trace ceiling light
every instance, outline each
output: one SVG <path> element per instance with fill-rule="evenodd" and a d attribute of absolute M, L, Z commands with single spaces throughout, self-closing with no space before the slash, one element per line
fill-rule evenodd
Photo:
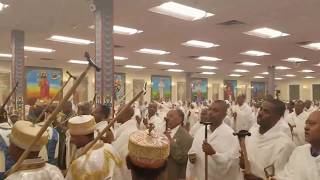
<path fill-rule="evenodd" d="M 57 50 L 45 48 L 36 47 L 24 46 L 24 50 L 27 51 L 34 52 L 49 53 L 55 52 Z"/>
<path fill-rule="evenodd" d="M 0 2 L 0 11 L 1 11 L 9 7 L 9 6 L 10 5 L 6 4 Z"/>
<path fill-rule="evenodd" d="M 138 69 L 144 69 L 145 67 L 144 66 L 130 65 L 126 65 L 123 67 L 127 68 Z"/>
<path fill-rule="evenodd" d="M 0 53 L 0 57 L 11 58 L 12 56 L 12 54 Z"/>
<path fill-rule="evenodd" d="M 297 75 L 291 74 L 287 74 L 284 76 L 289 77 L 295 77 Z"/>
<path fill-rule="evenodd" d="M 175 72 L 183 72 L 185 70 L 179 69 L 169 69 L 166 71 Z"/>
<path fill-rule="evenodd" d="M 201 66 L 198 68 L 205 69 L 209 69 L 214 70 L 212 69 L 217 69 L 217 67 L 213 66 Z"/>
<path fill-rule="evenodd" d="M 263 72 L 260 74 L 265 75 L 269 75 L 269 72 Z"/>
<path fill-rule="evenodd" d="M 248 70 L 240 69 L 235 69 L 234 72 L 244 73 L 249 72 Z"/>
<path fill-rule="evenodd" d="M 252 50 L 250 50 L 248 51 L 240 53 L 243 55 L 256 56 L 263 56 L 270 55 L 272 54 L 260 51 Z"/>
<path fill-rule="evenodd" d="M 293 63 L 304 62 L 308 61 L 308 60 L 300 58 L 295 57 L 292 57 L 285 59 L 282 61 L 292 62 Z"/>
<path fill-rule="evenodd" d="M 283 78 L 278 78 L 280 77 L 276 78 L 273 79 L 277 80 L 283 80 Z"/>
<path fill-rule="evenodd" d="M 314 73 L 314 71 L 309 69 L 305 69 L 298 72 L 309 73 Z"/>
<path fill-rule="evenodd" d="M 115 56 L 114 55 L 114 60 L 120 60 L 121 61 L 129 59 L 127 57 Z"/>
<path fill-rule="evenodd" d="M 253 62 L 240 62 L 242 63 L 238 63 L 238 65 L 249 66 L 256 66 L 260 65 L 260 64 Z"/>
<path fill-rule="evenodd" d="M 201 48 L 208 48 L 215 47 L 219 46 L 219 45 L 209 42 L 200 41 L 196 40 L 189 40 L 189 41 L 182 43 L 182 45 L 187 46 Z"/>
<path fill-rule="evenodd" d="M 201 56 L 197 58 L 196 59 L 204 61 L 218 61 L 222 60 L 222 59 L 214 57 L 205 56 Z"/>
<path fill-rule="evenodd" d="M 170 66 L 179 65 L 177 63 L 164 61 L 160 61 L 155 64 L 163 65 L 167 65 Z"/>
<path fill-rule="evenodd" d="M 199 9 L 198 9 L 184 5 L 178 3 L 172 2 L 167 2 L 155 7 L 154 7 L 148 10 L 150 11 L 161 14 L 170 16 L 181 19 L 191 21 L 202 19 L 208 17 L 215 15 Z"/>
<path fill-rule="evenodd" d="M 136 52 L 148 54 L 160 55 L 169 54 L 170 52 L 165 51 L 161 50 L 151 49 L 145 48 L 143 48 L 137 51 Z"/>
<path fill-rule="evenodd" d="M 316 77 L 311 76 L 307 76 L 303 78 L 308 79 L 312 79 Z"/>
<path fill-rule="evenodd" d="M 310 43 L 306 45 L 302 45 L 301 47 L 308 48 L 314 50 L 320 50 L 320 43 L 319 42 L 317 43 Z"/>
<path fill-rule="evenodd" d="M 217 73 L 213 72 L 201 72 L 201 74 L 209 75 L 213 75 Z"/>
<path fill-rule="evenodd" d="M 276 66 L 275 69 L 280 70 L 286 70 L 291 69 L 291 68 L 284 66 Z"/>
<path fill-rule="evenodd" d="M 89 62 L 88 61 L 78 60 L 72 60 L 74 59 L 68 61 L 69 63 L 78 64 L 88 64 Z"/>
<path fill-rule="evenodd" d="M 65 36 L 53 35 L 47 40 L 49 40 L 59 42 L 74 44 L 82 45 L 86 45 L 94 43 L 93 41 L 82 39 L 70 37 Z"/>
<path fill-rule="evenodd" d="M 265 28 L 261 28 L 255 29 L 251 31 L 245 32 L 245 34 L 246 34 L 259 37 L 264 38 L 275 38 L 279 37 L 288 36 L 289 34 L 284 33 L 280 31 L 279 31 L 269 28 L 263 27 Z"/>
<path fill-rule="evenodd" d="M 139 33 L 140 33 L 144 32 L 142 30 L 138 30 L 133 28 L 126 27 L 114 25 L 113 28 L 113 32 L 117 34 L 127 35 L 131 35 Z"/>
<path fill-rule="evenodd" d="M 255 76 L 252 78 L 259 79 L 263 79 L 265 77 L 261 76 Z"/>
<path fill-rule="evenodd" d="M 313 66 L 320 66 L 320 63 L 316 64 Z"/>
<path fill-rule="evenodd" d="M 228 76 L 235 77 L 241 77 L 243 75 L 237 74 L 231 74 Z"/>

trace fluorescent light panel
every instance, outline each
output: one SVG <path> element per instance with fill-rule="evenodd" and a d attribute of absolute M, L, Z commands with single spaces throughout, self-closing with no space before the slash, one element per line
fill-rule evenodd
<path fill-rule="evenodd" d="M 12 56 L 12 54 L 0 53 L 0 57 L 11 58 Z"/>
<path fill-rule="evenodd" d="M 222 59 L 215 57 L 203 56 L 201 56 L 197 58 L 196 59 L 204 61 L 221 61 Z"/>
<path fill-rule="evenodd" d="M 261 28 L 255 29 L 244 33 L 252 36 L 254 36 L 264 38 L 276 38 L 285 36 L 289 36 L 289 34 L 281 32 L 282 31 L 278 31 L 270 28 L 264 27 L 265 28 Z"/>
<path fill-rule="evenodd" d="M 45 48 L 35 47 L 28 46 L 24 46 L 24 50 L 27 51 L 34 52 L 49 53 L 55 52 L 57 50 Z"/>
<path fill-rule="evenodd" d="M 118 56 L 114 56 L 114 60 L 120 60 L 121 61 L 129 59 L 126 57 Z"/>
<path fill-rule="evenodd" d="M 144 69 L 145 67 L 144 66 L 130 65 L 126 65 L 123 67 L 127 68 L 138 69 Z"/>
<path fill-rule="evenodd" d="M 239 65 L 248 66 L 256 66 L 260 65 L 260 64 L 253 62 L 243 62 L 239 63 Z"/>
<path fill-rule="evenodd" d="M 136 52 L 148 54 L 161 55 L 167 54 L 171 53 L 166 51 L 154 49 L 143 48 L 137 51 Z"/>
<path fill-rule="evenodd" d="M 213 69 L 211 70 L 216 69 L 218 68 L 214 66 L 213 66 L 201 66 L 198 68 L 205 69 Z"/>
<path fill-rule="evenodd" d="M 178 65 L 178 64 L 174 62 L 160 61 L 155 64 L 163 65 L 166 65 L 171 66 Z"/>
<path fill-rule="evenodd" d="M 185 70 L 179 69 L 169 69 L 166 71 L 173 72 L 183 72 Z"/>
<path fill-rule="evenodd" d="M 1 11 L 9 7 L 9 6 L 10 5 L 6 4 L 0 2 L 0 11 Z"/>
<path fill-rule="evenodd" d="M 78 64 L 88 64 L 89 62 L 88 61 L 78 60 L 76 60 L 72 59 L 68 61 L 69 63 Z"/>
<path fill-rule="evenodd" d="M 228 76 L 235 77 L 241 77 L 243 75 L 237 74 L 231 74 Z"/>
<path fill-rule="evenodd" d="M 243 69 L 235 69 L 234 72 L 245 73 L 250 71 Z"/>
<path fill-rule="evenodd" d="M 94 43 L 94 42 L 89 40 L 76 38 L 72 37 L 63 36 L 57 35 L 52 35 L 48 40 L 59 42 L 74 44 L 82 45 L 86 45 Z"/>
<path fill-rule="evenodd" d="M 252 50 L 250 50 L 248 51 L 240 53 L 243 55 L 254 56 L 259 56 L 257 57 L 262 56 L 270 55 L 272 54 L 260 51 Z"/>
<path fill-rule="evenodd" d="M 276 80 L 283 80 L 283 78 L 275 77 L 277 78 L 273 78 Z"/>
<path fill-rule="evenodd" d="M 217 73 L 213 72 L 201 72 L 201 74 L 208 75 L 213 75 Z"/>
<path fill-rule="evenodd" d="M 314 73 L 314 71 L 309 69 L 303 69 L 305 70 L 301 70 L 300 72 L 307 73 Z"/>
<path fill-rule="evenodd" d="M 293 63 L 304 62 L 308 61 L 308 60 L 300 58 L 295 57 L 292 57 L 285 59 L 282 61 L 292 62 Z"/>
<path fill-rule="evenodd" d="M 307 76 L 303 78 L 308 79 L 312 79 L 316 77 L 311 76 Z"/>
<path fill-rule="evenodd" d="M 313 66 L 319 66 L 320 68 L 320 63 L 316 64 Z"/>
<path fill-rule="evenodd" d="M 297 75 L 291 74 L 287 74 L 284 76 L 289 77 L 295 77 Z"/>
<path fill-rule="evenodd" d="M 191 21 L 193 21 L 201 19 L 208 17 L 215 15 L 214 14 L 206 12 L 206 11 L 198 9 L 181 4 L 175 2 L 169 1 L 171 2 L 166 2 L 158 6 L 151 8 L 149 11 L 160 14 L 170 16 L 184 20 Z"/>
<path fill-rule="evenodd" d="M 215 47 L 219 46 L 219 45 L 209 42 L 202 41 L 196 40 L 189 40 L 189 41 L 182 43 L 182 45 L 191 47 L 204 48 L 208 48 Z"/>
<path fill-rule="evenodd" d="M 320 42 L 316 42 L 318 43 L 310 43 L 306 45 L 305 45 L 300 46 L 302 47 L 314 50 L 320 50 Z"/>
<path fill-rule="evenodd" d="M 263 72 L 260 74 L 265 75 L 269 75 L 269 72 Z"/>
<path fill-rule="evenodd" d="M 114 25 L 113 28 L 113 32 L 117 34 L 128 35 L 133 35 L 138 33 L 142 33 L 144 31 L 140 30 L 139 30 L 132 28 L 121 26 Z"/>
<path fill-rule="evenodd" d="M 286 70 L 291 69 L 291 68 L 284 66 L 276 66 L 275 69 L 280 70 Z"/>
<path fill-rule="evenodd" d="M 261 76 L 255 76 L 252 78 L 259 79 L 263 79 L 265 77 Z"/>

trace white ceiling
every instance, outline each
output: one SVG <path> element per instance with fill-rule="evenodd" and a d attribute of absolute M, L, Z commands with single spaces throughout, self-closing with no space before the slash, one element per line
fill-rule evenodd
<path fill-rule="evenodd" d="M 211 12 L 216 15 L 206 19 L 190 22 L 151 12 L 147 9 L 162 4 L 165 0 L 115 0 L 114 19 L 115 24 L 139 29 L 145 32 L 132 36 L 114 35 L 114 43 L 125 47 L 114 49 L 115 55 L 129 57 L 126 61 L 116 62 L 117 66 L 126 64 L 141 65 L 157 70 L 169 68 L 166 66 L 153 64 L 160 60 L 178 62 L 179 66 L 169 67 L 183 69 L 189 72 L 198 72 L 205 71 L 197 68 L 201 65 L 210 65 L 218 67 L 214 76 L 226 78 L 235 69 L 247 69 L 251 73 L 242 73 L 245 79 L 250 79 L 254 76 L 266 70 L 268 65 L 279 65 L 291 67 L 291 70 L 277 70 L 277 77 L 289 78 L 282 75 L 289 74 L 296 74 L 298 79 L 308 75 L 320 77 L 318 71 L 319 67 L 313 65 L 319 63 L 320 51 L 315 51 L 297 46 L 297 42 L 314 41 L 320 41 L 320 26 L 319 22 L 320 14 L 320 0 L 242 0 L 238 1 L 230 0 L 175 0 L 177 2 Z M 94 16 L 89 10 L 87 0 L 0 0 L 7 3 L 11 6 L 0 14 L 0 53 L 10 53 L 10 33 L 12 29 L 20 29 L 25 31 L 26 45 L 51 48 L 57 51 L 51 54 L 27 53 L 26 64 L 35 65 L 44 65 L 49 63 L 54 66 L 72 68 L 84 65 L 72 65 L 66 62 L 70 59 L 78 59 L 82 57 L 84 51 L 94 52 L 94 45 L 84 46 L 53 42 L 46 39 L 55 34 L 95 40 L 94 31 L 88 28 L 94 21 Z M 242 33 L 260 27 L 269 27 L 290 34 L 290 36 L 273 39 L 266 39 L 250 36 Z M 182 46 L 181 43 L 192 39 L 201 40 L 215 43 L 221 46 L 208 49 L 195 48 Z M 167 55 L 159 56 L 136 53 L 139 48 L 152 48 L 165 50 L 171 52 Z M 273 55 L 261 57 L 252 57 L 243 55 L 239 53 L 253 49 L 267 52 Z M 205 62 L 192 59 L 188 56 L 213 56 L 224 60 L 217 62 Z M 290 57 L 298 57 L 310 60 L 298 66 L 281 60 Z M 259 67 L 245 67 L 234 64 L 240 61 L 250 61 L 260 63 Z M 236 20 L 246 23 L 242 25 L 226 26 L 218 24 L 229 20 Z M 303 69 L 312 69 L 317 73 L 299 73 Z M 43 61 L 39 58 L 51 58 L 55 60 Z M 6 63 L 0 60 L 0 65 Z M 122 68 L 117 67 L 120 71 Z"/>

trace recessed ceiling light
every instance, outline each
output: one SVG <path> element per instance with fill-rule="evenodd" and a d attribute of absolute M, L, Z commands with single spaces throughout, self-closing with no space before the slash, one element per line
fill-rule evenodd
<path fill-rule="evenodd" d="M 311 76 L 307 76 L 303 78 L 308 79 L 312 79 L 316 77 Z"/>
<path fill-rule="evenodd" d="M 198 68 L 205 69 L 211 69 L 209 70 L 217 69 L 217 67 L 213 66 L 201 66 Z"/>
<path fill-rule="evenodd" d="M 154 49 L 143 48 L 137 51 L 136 52 L 148 54 L 161 55 L 167 54 L 171 53 L 166 51 Z"/>
<path fill-rule="evenodd" d="M 286 70 L 291 69 L 291 68 L 284 66 L 276 66 L 275 69 L 280 70 Z"/>
<path fill-rule="evenodd" d="M 128 35 L 133 35 L 138 33 L 142 33 L 144 31 L 140 30 L 139 30 L 132 28 L 121 26 L 114 25 L 113 28 L 113 32 L 117 34 Z"/>
<path fill-rule="evenodd" d="M 0 11 L 1 11 L 9 7 L 9 6 L 10 5 L 6 4 L 0 2 Z"/>
<path fill-rule="evenodd" d="M 259 79 L 263 79 L 265 77 L 261 76 L 255 76 L 252 78 Z"/>
<path fill-rule="evenodd" d="M 244 33 L 252 36 L 255 36 L 263 38 L 276 38 L 286 36 L 290 35 L 289 34 L 281 32 L 282 31 L 278 31 L 270 28 L 264 27 L 265 28 L 261 28 L 255 29 L 251 31 L 246 32 Z"/>
<path fill-rule="evenodd" d="M 187 46 L 201 48 L 208 48 L 215 47 L 219 46 L 219 45 L 209 42 L 200 41 L 196 40 L 189 40 L 189 41 L 182 43 L 182 45 Z"/>
<path fill-rule="evenodd" d="M 74 44 L 82 45 L 86 45 L 94 43 L 93 41 L 82 39 L 71 37 L 56 35 L 52 35 L 48 40 L 59 42 Z"/>
<path fill-rule="evenodd" d="M 238 63 L 238 65 L 249 66 L 256 66 L 260 65 L 260 64 L 253 62 L 240 62 L 242 63 Z"/>
<path fill-rule="evenodd" d="M 235 69 L 234 72 L 245 73 L 250 71 L 243 69 Z"/>
<path fill-rule="evenodd" d="M 166 71 L 173 72 L 183 72 L 185 70 L 179 69 L 169 69 Z"/>
<path fill-rule="evenodd" d="M 155 7 L 154 7 L 148 10 L 150 11 L 161 14 L 170 16 L 181 19 L 191 21 L 202 19 L 208 17 L 215 15 L 199 9 L 198 9 L 184 5 L 178 3 L 172 2 L 167 2 Z"/>
<path fill-rule="evenodd" d="M 314 73 L 314 71 L 309 69 L 305 69 L 298 72 L 309 73 Z"/>
<path fill-rule="evenodd" d="M 272 54 L 260 51 L 252 50 L 250 50 L 248 51 L 240 53 L 243 55 L 256 56 L 263 56 L 270 55 Z"/>
<path fill-rule="evenodd" d="M 78 64 L 87 64 L 90 62 L 81 60 L 74 60 L 72 59 L 68 61 L 69 63 Z"/>
<path fill-rule="evenodd" d="M 127 68 L 138 69 L 144 69 L 145 67 L 144 66 L 130 65 L 126 65 L 123 67 Z"/>
<path fill-rule="evenodd" d="M 278 77 L 273 79 L 277 80 L 283 80 L 283 78 L 282 78 L 281 78 Z"/>
<path fill-rule="evenodd" d="M 316 64 L 313 66 L 320 66 L 320 63 Z"/>
<path fill-rule="evenodd" d="M 178 65 L 178 64 L 174 62 L 160 61 L 155 64 L 163 65 L 166 65 L 171 66 Z"/>
<path fill-rule="evenodd" d="M 292 57 L 285 59 L 282 61 L 292 62 L 293 63 L 304 62 L 308 61 L 308 60 L 300 58 L 295 57 Z"/>
<path fill-rule="evenodd" d="M 316 43 L 310 43 L 306 45 L 302 45 L 301 47 L 308 48 L 314 50 L 320 50 L 320 42 Z"/>
<path fill-rule="evenodd" d="M 265 75 L 269 75 L 269 72 L 263 72 L 259 74 Z"/>
<path fill-rule="evenodd" d="M 228 76 L 235 77 L 241 77 L 243 75 L 237 74 L 231 74 Z"/>
<path fill-rule="evenodd" d="M 126 57 L 118 56 L 114 56 L 114 60 L 120 60 L 121 61 L 129 59 Z"/>
<path fill-rule="evenodd" d="M 0 53 L 0 57 L 11 58 L 12 56 L 12 54 Z"/>
<path fill-rule="evenodd" d="M 213 72 L 201 72 L 201 74 L 209 75 L 213 75 L 217 73 Z"/>
<path fill-rule="evenodd" d="M 287 74 L 284 76 L 289 77 L 295 77 L 297 75 L 291 74 Z"/>
<path fill-rule="evenodd" d="M 24 46 L 24 50 L 27 51 L 34 52 L 47 53 L 51 53 L 57 51 L 53 49 L 44 48 L 36 47 Z"/>
<path fill-rule="evenodd" d="M 203 56 L 201 56 L 197 58 L 196 59 L 204 61 L 221 61 L 222 59 L 215 57 Z"/>

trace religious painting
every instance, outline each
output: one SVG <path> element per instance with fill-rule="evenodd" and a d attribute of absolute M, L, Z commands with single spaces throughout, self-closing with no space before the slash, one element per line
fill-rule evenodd
<path fill-rule="evenodd" d="M 115 100 L 117 101 L 121 99 L 122 98 L 126 98 L 124 97 L 125 95 L 125 87 L 126 83 L 125 78 L 125 74 L 123 73 L 115 73 L 114 76 L 114 82 L 115 96 Z"/>
<path fill-rule="evenodd" d="M 1 106 L 2 104 L 5 100 L 9 94 L 10 92 L 10 73 L 0 73 L 0 102 Z"/>
<path fill-rule="evenodd" d="M 185 82 L 177 82 L 177 100 L 180 101 L 185 101 L 186 99 L 186 93 L 185 91 L 186 87 Z"/>
<path fill-rule="evenodd" d="M 260 100 L 264 98 L 266 93 L 266 87 L 265 82 L 251 82 L 251 99 Z"/>
<path fill-rule="evenodd" d="M 63 79 L 62 69 L 56 68 L 31 67 L 26 67 L 25 71 L 26 85 L 26 104 L 31 105 L 33 105 L 37 99 L 44 99 L 49 100 L 53 98 L 58 92 L 62 86 L 62 77 Z"/>
<path fill-rule="evenodd" d="M 220 84 L 216 83 L 213 83 L 212 86 L 212 99 L 213 101 L 218 100 L 219 100 L 219 96 Z"/>
<path fill-rule="evenodd" d="M 208 80 L 203 78 L 193 78 L 191 82 L 191 89 L 192 101 L 195 102 L 200 102 L 205 100 L 209 97 L 207 97 L 208 93 Z"/>
<path fill-rule="evenodd" d="M 141 79 L 133 79 L 133 96 L 136 96 L 144 87 L 144 85 L 145 81 Z M 141 103 L 143 103 L 144 99 L 144 96 L 140 96 L 139 101 Z"/>
<path fill-rule="evenodd" d="M 237 93 L 237 80 L 224 80 L 224 99 L 227 100 L 235 100 L 235 97 Z"/>
<path fill-rule="evenodd" d="M 79 104 L 77 103 L 88 101 L 88 79 L 87 77 L 85 78 L 80 82 L 79 86 L 78 86 L 73 94 L 73 103 L 75 104 Z M 75 79 L 73 82 L 75 83 Z"/>
<path fill-rule="evenodd" d="M 151 100 L 162 101 L 170 101 L 171 99 L 171 77 L 169 76 L 163 76 L 153 75 L 151 78 L 152 87 L 151 94 Z"/>

